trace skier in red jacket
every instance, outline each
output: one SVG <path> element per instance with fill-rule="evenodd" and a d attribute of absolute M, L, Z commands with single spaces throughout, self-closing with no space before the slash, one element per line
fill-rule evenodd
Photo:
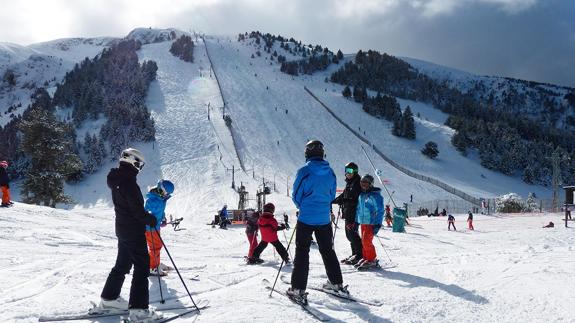
<path fill-rule="evenodd" d="M 271 203 L 264 204 L 263 212 L 258 221 L 259 228 L 261 233 L 261 240 L 260 242 L 254 251 L 252 257 L 248 259 L 248 264 L 254 264 L 261 263 L 259 256 L 267 246 L 269 242 L 274 246 L 281 257 L 286 264 L 290 263 L 288 252 L 278 238 L 277 231 L 284 230 L 285 228 L 285 224 L 278 225 L 277 221 L 274 217 L 275 206 Z"/>

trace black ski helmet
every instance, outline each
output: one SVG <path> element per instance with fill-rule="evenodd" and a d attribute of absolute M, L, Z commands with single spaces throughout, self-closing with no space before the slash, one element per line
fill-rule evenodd
<path fill-rule="evenodd" d="M 354 173 L 357 174 L 358 172 L 358 168 L 357 164 L 354 163 L 354 162 L 350 162 L 346 164 L 344 170 L 345 168 L 347 174 L 347 169 L 353 169 Z"/>
<path fill-rule="evenodd" d="M 369 174 L 365 174 L 364 177 L 363 175 L 360 181 L 362 182 L 366 182 L 369 183 L 369 186 L 372 187 L 374 183 L 374 178 L 373 176 Z"/>
<path fill-rule="evenodd" d="M 324 158 L 324 147 L 322 143 L 318 140 L 311 140 L 306 144 L 305 151 L 305 156 L 306 160 L 310 158 L 315 157 Z"/>

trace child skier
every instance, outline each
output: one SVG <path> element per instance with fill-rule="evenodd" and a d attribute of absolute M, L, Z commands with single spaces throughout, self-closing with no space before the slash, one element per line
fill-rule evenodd
<path fill-rule="evenodd" d="M 468 226 L 469 230 L 474 230 L 473 223 L 473 215 L 471 211 L 469 211 L 468 214 L 467 223 L 468 221 Z"/>
<path fill-rule="evenodd" d="M 262 236 L 261 241 L 254 251 L 252 257 L 248 259 L 248 264 L 254 264 L 259 263 L 258 258 L 270 242 L 273 245 L 285 263 L 289 265 L 290 261 L 289 256 L 287 251 L 283 245 L 279 240 L 276 232 L 285 229 L 285 224 L 278 225 L 277 221 L 274 217 L 275 206 L 271 203 L 264 204 L 263 212 L 258 221 L 258 223 Z"/>
<path fill-rule="evenodd" d="M 167 276 L 167 270 L 171 270 L 171 267 L 161 264 L 160 259 L 160 253 L 162 246 L 160 235 L 160 229 L 163 223 L 165 223 L 165 209 L 167 201 L 171 196 L 175 188 L 173 183 L 168 180 L 160 180 L 155 187 L 152 187 L 146 195 L 145 210 L 150 213 L 156 218 L 157 222 L 156 226 L 146 226 L 146 238 L 149 251 L 150 265 L 149 263 L 150 275 L 155 276 Z"/>
<path fill-rule="evenodd" d="M 366 174 L 361 179 L 360 183 L 362 190 L 358 200 L 358 204 L 356 212 L 356 222 L 361 224 L 362 246 L 363 259 L 359 263 L 355 265 L 360 270 L 378 266 L 376 251 L 372 242 L 373 238 L 377 233 L 381 227 L 384 211 L 383 204 L 384 200 L 381 194 L 381 189 L 373 186 L 374 179 L 372 175 Z"/>
<path fill-rule="evenodd" d="M 449 232 L 451 230 L 451 226 L 453 226 L 453 227 L 456 232 L 456 229 L 454 223 L 455 219 L 453 215 L 449 214 L 448 217 L 448 228 Z"/>
<path fill-rule="evenodd" d="M 246 228 L 245 232 L 250 245 L 248 254 L 247 258 L 249 262 L 253 258 L 253 254 L 258 244 L 258 237 L 257 239 L 258 231 L 258 221 L 260 217 L 260 211 L 256 211 L 246 218 Z M 251 261 L 254 263 L 260 263 L 264 261 L 260 259 L 256 259 Z"/>
<path fill-rule="evenodd" d="M 390 209 L 390 205 L 386 205 L 385 208 L 385 220 L 388 227 L 391 227 L 393 223 L 393 222 Z"/>
<path fill-rule="evenodd" d="M 0 186 L 2 193 L 2 198 L 1 207 L 8 207 L 14 204 L 11 200 L 9 188 L 9 179 L 6 170 L 8 166 L 8 162 L 6 161 L 1 161 L 0 164 Z"/>

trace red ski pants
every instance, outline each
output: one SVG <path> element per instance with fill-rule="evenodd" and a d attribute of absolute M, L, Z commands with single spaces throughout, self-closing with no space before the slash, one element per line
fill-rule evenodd
<path fill-rule="evenodd" d="M 254 250 L 255 250 L 258 244 L 257 233 L 257 232 L 253 233 L 246 233 L 246 235 L 250 245 L 248 254 L 248 258 L 252 258 Z"/>
<path fill-rule="evenodd" d="M 160 262 L 160 252 L 162 247 L 162 243 L 159 236 L 159 231 L 146 231 L 146 238 L 149 250 L 150 266 L 151 269 L 159 267 Z"/>
<path fill-rule="evenodd" d="M 1 186 L 2 194 L 2 204 L 8 204 L 11 200 L 10 196 L 10 192 L 8 186 Z"/>
<path fill-rule="evenodd" d="M 468 224 L 469 230 L 474 230 L 473 223 L 473 221 L 472 220 L 468 220 Z"/>
<path fill-rule="evenodd" d="M 373 229 L 374 225 L 365 224 L 361 224 L 362 245 L 362 249 L 363 259 L 370 261 L 374 261 L 376 258 L 376 253 L 375 248 L 372 242 L 374 236 Z"/>

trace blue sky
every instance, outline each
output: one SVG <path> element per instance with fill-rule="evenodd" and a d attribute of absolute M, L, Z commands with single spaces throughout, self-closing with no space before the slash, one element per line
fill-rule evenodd
<path fill-rule="evenodd" d="M 172 27 L 184 30 L 194 30 L 212 34 L 235 34 L 246 31 L 257 30 L 293 37 L 307 43 L 320 44 L 352 54 L 359 49 L 375 49 L 399 56 L 409 56 L 485 75 L 497 75 L 575 86 L 575 1 L 569 0 L 315 0 L 164 0 L 48 0 L 0 0 L 0 41 L 24 44 L 68 37 L 111 36 L 123 37 L 135 27 Z"/>

